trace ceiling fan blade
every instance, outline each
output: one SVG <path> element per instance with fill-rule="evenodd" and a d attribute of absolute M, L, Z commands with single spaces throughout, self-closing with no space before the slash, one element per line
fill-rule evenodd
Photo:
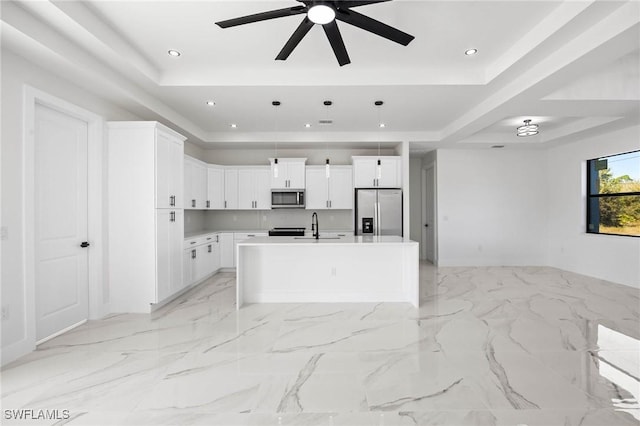
<path fill-rule="evenodd" d="M 298 27 L 294 32 L 285 45 L 276 58 L 276 60 L 286 60 L 292 52 L 315 24 L 307 18 L 306 16 Z"/>
<path fill-rule="evenodd" d="M 218 22 L 215 23 L 222 28 L 226 28 L 246 24 L 283 17 L 306 13 L 308 7 L 304 6 L 289 7 L 291 8 L 280 9 L 264 12 Z"/>
<path fill-rule="evenodd" d="M 336 12 L 336 19 L 370 32 L 405 46 L 409 44 L 415 37 L 367 16 L 361 14 L 352 10 L 338 9 Z"/>
<path fill-rule="evenodd" d="M 323 25 L 323 28 L 332 48 L 340 66 L 348 64 L 351 62 L 336 22 L 335 20 Z"/>
<path fill-rule="evenodd" d="M 349 1 L 343 1 L 337 2 L 338 4 L 337 3 L 338 8 L 348 8 L 361 6 L 391 1 L 393 0 L 383 0 L 353 1 L 347 0 Z"/>

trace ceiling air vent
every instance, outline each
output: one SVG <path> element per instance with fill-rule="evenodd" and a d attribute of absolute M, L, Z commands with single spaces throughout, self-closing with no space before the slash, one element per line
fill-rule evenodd
<path fill-rule="evenodd" d="M 331 125 L 333 124 L 333 120 L 331 119 L 320 119 L 318 122 L 319 125 Z"/>

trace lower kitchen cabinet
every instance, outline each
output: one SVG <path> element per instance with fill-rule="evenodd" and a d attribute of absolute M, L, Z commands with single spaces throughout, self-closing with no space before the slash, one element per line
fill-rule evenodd
<path fill-rule="evenodd" d="M 184 282 L 186 286 L 202 281 L 219 270 L 221 266 L 221 239 L 219 234 L 207 234 L 207 235 L 185 240 L 185 246 L 183 255 L 184 269 Z"/>
<path fill-rule="evenodd" d="M 220 260 L 220 268 L 234 268 L 234 252 L 235 248 L 234 239 L 234 233 L 218 233 L 219 238 Z"/>

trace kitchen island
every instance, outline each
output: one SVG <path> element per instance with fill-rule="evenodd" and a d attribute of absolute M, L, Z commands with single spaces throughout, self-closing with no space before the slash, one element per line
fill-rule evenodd
<path fill-rule="evenodd" d="M 311 237 L 257 237 L 239 243 L 237 247 L 237 309 L 246 303 L 297 303 L 320 302 L 408 302 L 417 307 L 419 303 L 419 254 L 417 242 L 395 236 L 355 236 L 349 237 L 315 239 Z"/>

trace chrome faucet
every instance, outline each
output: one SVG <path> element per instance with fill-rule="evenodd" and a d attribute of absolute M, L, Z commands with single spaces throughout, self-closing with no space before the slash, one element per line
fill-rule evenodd
<path fill-rule="evenodd" d="M 312 217 L 312 223 L 311 228 L 313 232 L 314 230 L 313 236 L 316 240 L 319 239 L 319 226 L 318 217 L 316 212 L 313 212 Z"/>

